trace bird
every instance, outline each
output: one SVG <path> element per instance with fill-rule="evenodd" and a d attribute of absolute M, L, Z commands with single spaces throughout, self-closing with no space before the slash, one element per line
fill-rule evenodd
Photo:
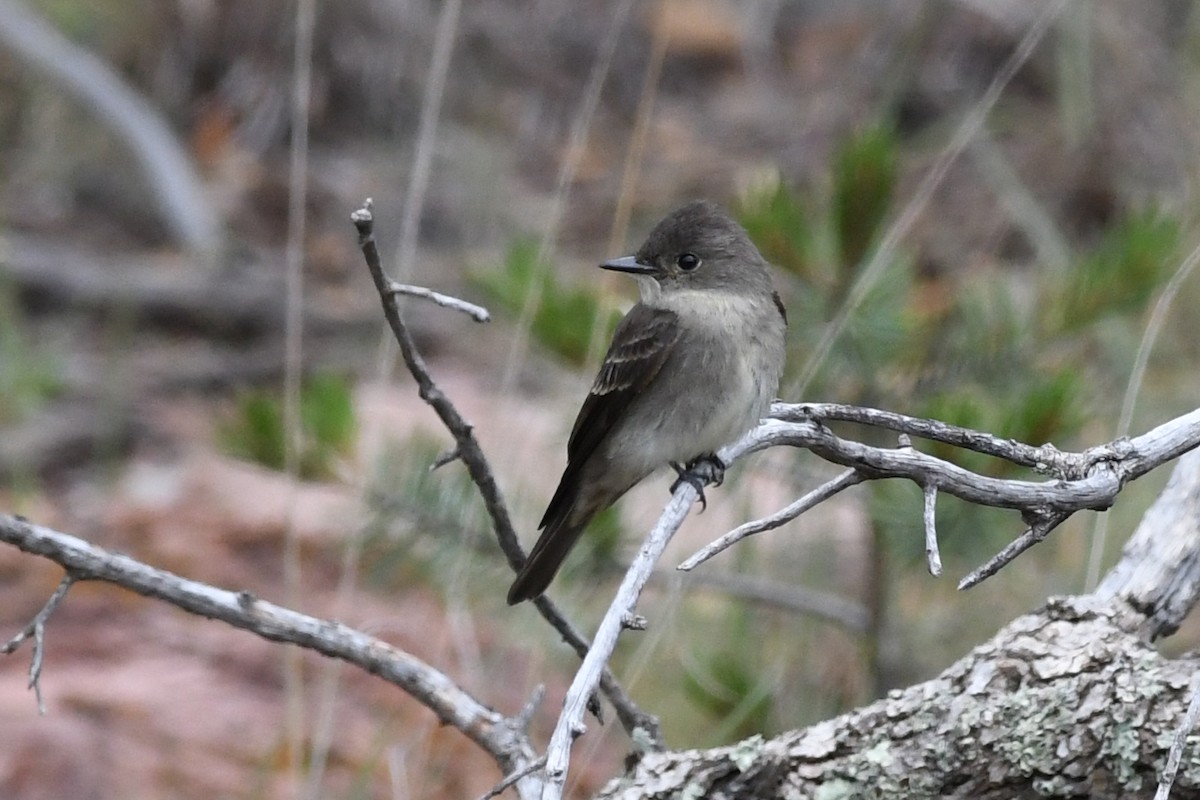
<path fill-rule="evenodd" d="M 786 310 L 771 281 L 770 266 L 741 226 L 716 204 L 700 199 L 679 207 L 656 224 L 635 254 L 605 261 L 600 268 L 633 275 L 641 297 L 617 325 L 610 345 L 567 441 L 567 464 L 538 528 L 541 533 L 506 595 L 509 606 L 543 595 L 566 557 L 592 519 L 656 470 L 671 465 L 681 480 L 694 484 L 702 496 L 706 478 L 719 485 L 726 467 L 714 454 L 752 429 L 766 412 L 778 388 L 785 360 Z"/>

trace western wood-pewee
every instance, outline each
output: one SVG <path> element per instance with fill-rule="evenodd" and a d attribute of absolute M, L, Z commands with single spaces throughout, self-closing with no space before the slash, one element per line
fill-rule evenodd
<path fill-rule="evenodd" d="M 698 201 L 682 207 L 658 223 L 636 254 L 603 263 L 602 268 L 634 274 L 642 297 L 619 323 L 601 368 L 575 422 L 568 443 L 568 463 L 539 527 L 542 532 L 506 597 L 509 605 L 542 595 L 589 521 L 656 469 L 671 464 L 684 480 L 700 481 L 689 471 L 704 462 L 719 475 L 723 467 L 713 454 L 751 429 L 766 411 L 777 390 L 784 362 L 786 313 L 772 286 L 768 265 L 743 228 L 710 202 Z"/>

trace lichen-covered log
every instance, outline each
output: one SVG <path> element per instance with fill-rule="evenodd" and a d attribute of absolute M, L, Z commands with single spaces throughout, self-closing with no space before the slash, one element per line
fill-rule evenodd
<path fill-rule="evenodd" d="M 1175 628 L 1200 594 L 1200 454 L 1182 457 L 1169 483 L 1126 546 L 1123 557 L 1094 595 L 1054 599 L 1038 612 L 1022 616 L 938 676 L 842 716 L 768 741 L 758 737 L 717 749 L 645 754 L 627 775 L 610 783 L 598 796 L 612 800 L 671 798 L 755 799 L 948 798 L 1011 800 L 1025 798 L 1082 798 L 1122 800 L 1152 797 L 1175 733 L 1188 704 L 1188 685 L 1200 659 L 1164 659 L 1148 641 Z M 1171 799 L 1200 798 L 1200 736 L 1189 737 Z"/>

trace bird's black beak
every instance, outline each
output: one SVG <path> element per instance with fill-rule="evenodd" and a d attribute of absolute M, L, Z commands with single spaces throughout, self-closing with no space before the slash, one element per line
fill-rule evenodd
<path fill-rule="evenodd" d="M 638 275 L 651 275 L 657 272 L 656 268 L 650 265 L 643 264 L 637 261 L 635 256 L 625 256 L 601 263 L 599 266 L 604 269 Z"/>

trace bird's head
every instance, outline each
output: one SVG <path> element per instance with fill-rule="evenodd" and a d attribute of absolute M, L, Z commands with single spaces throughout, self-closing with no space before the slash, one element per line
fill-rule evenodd
<path fill-rule="evenodd" d="M 636 254 L 611 260 L 601 264 L 601 268 L 633 274 L 637 277 L 644 301 L 650 301 L 661 295 L 679 291 L 723 291 L 737 294 L 771 292 L 771 282 L 765 261 L 742 227 L 712 202 L 696 201 L 683 206 L 663 219 L 651 232 Z"/>

